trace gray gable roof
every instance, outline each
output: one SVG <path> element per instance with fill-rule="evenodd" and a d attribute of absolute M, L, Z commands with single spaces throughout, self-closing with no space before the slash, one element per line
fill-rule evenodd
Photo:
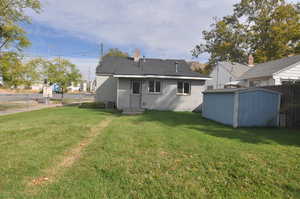
<path fill-rule="evenodd" d="M 297 56 L 293 56 L 271 61 L 265 63 L 259 64 L 249 70 L 243 75 L 239 78 L 242 79 L 246 79 L 262 77 L 266 77 L 271 76 L 275 73 L 288 67 L 299 62 L 300 64 L 300 55 L 295 55 Z"/>
<path fill-rule="evenodd" d="M 241 76 L 250 69 L 250 67 L 246 65 L 237 63 L 233 62 L 235 63 L 225 62 L 221 62 L 218 64 L 222 67 L 232 75 L 233 77 L 238 78 Z"/>
<path fill-rule="evenodd" d="M 134 62 L 133 58 L 129 57 L 120 57 L 108 56 L 103 58 L 103 59 L 98 66 L 95 72 L 100 75 L 102 74 L 119 75 L 147 75 L 170 76 L 180 76 L 195 77 L 199 77 L 208 78 L 208 76 L 200 74 L 200 73 L 192 71 L 189 64 L 184 60 L 175 60 L 151 59 L 147 58 L 145 59 L 141 58 L 139 62 Z M 178 72 L 176 72 L 176 62 L 178 65 Z"/>

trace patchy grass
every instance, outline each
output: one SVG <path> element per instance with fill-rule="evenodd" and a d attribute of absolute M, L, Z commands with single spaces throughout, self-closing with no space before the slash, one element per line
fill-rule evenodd
<path fill-rule="evenodd" d="M 129 198 L 300 198 L 300 130 L 276 129 L 234 129 L 203 119 L 195 113 L 151 112 L 136 116 L 121 116 L 117 115 L 106 129 L 96 137 L 94 141 L 82 151 L 81 156 L 72 166 L 64 171 L 55 182 L 41 186 L 35 193 L 28 192 L 24 189 L 26 180 L 43 174 L 43 169 L 47 168 L 57 161 L 56 157 L 61 155 L 85 138 L 91 126 L 95 125 L 113 114 L 91 109 L 79 109 L 75 107 L 51 109 L 0 117 L 0 176 L 5 176 L 0 178 L 0 198 Z"/>
<path fill-rule="evenodd" d="M 23 192 L 25 188 L 26 181 L 41 174 L 40 172 L 52 165 L 56 162 L 60 160 L 59 157 L 87 136 L 91 128 L 106 118 L 109 113 L 94 111 L 80 110 L 76 108 L 57 108 L 55 109 L 47 109 L 36 111 L 5 116 L 0 116 L 0 198 L 22 198 Z"/>

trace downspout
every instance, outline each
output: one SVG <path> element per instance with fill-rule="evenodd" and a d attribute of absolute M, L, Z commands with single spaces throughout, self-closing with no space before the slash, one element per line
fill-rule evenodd
<path fill-rule="evenodd" d="M 119 78 L 117 78 L 117 94 L 116 98 L 117 96 L 116 105 L 117 110 L 119 106 Z"/>

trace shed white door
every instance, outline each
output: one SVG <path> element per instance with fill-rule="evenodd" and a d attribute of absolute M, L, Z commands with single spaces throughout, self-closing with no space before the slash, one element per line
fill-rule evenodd
<path fill-rule="evenodd" d="M 131 83 L 131 90 L 130 103 L 130 107 L 133 108 L 137 108 L 137 109 L 141 108 L 141 97 L 142 85 L 142 81 L 140 80 L 132 80 Z"/>

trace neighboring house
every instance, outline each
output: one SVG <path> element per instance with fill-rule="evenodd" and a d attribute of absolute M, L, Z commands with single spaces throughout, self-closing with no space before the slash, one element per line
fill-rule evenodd
<path fill-rule="evenodd" d="M 76 83 L 78 84 L 72 82 L 70 86 L 68 87 L 67 88 L 68 91 L 73 92 L 79 92 L 81 88 L 81 84 L 80 83 Z"/>
<path fill-rule="evenodd" d="M 1 73 L 0 74 L 0 86 L 3 86 L 4 84 L 3 77 Z"/>
<path fill-rule="evenodd" d="M 96 80 L 92 80 L 88 82 L 88 91 L 94 93 L 96 90 Z"/>
<path fill-rule="evenodd" d="M 31 90 L 38 91 L 42 91 L 44 86 L 44 83 L 42 82 L 36 82 L 38 83 L 33 83 L 35 84 L 31 85 Z"/>
<path fill-rule="evenodd" d="M 139 53 L 137 51 L 133 58 L 129 57 L 114 57 L 106 56 L 101 62 L 96 71 L 96 101 L 99 101 L 110 104 L 114 103 L 117 108 L 121 110 L 141 110 L 146 109 L 165 110 L 188 111 L 192 111 L 200 108 L 203 96 L 202 93 L 205 89 L 205 81 L 209 79 L 209 77 L 193 71 L 190 69 L 190 65 L 184 60 L 170 60 L 141 58 Z"/>
<path fill-rule="evenodd" d="M 240 87 L 238 79 L 242 75 L 251 68 L 249 66 L 237 63 L 223 62 L 219 62 L 214 68 L 210 74 L 211 80 L 206 81 L 206 86 L 207 90 L 215 89 L 219 89 L 231 87 Z"/>
<path fill-rule="evenodd" d="M 286 82 L 296 81 L 300 81 L 300 55 L 295 55 L 297 56 L 292 56 L 260 64 L 257 65 L 253 67 L 240 77 L 240 80 L 242 80 L 244 86 L 249 87 L 269 86 L 276 85 L 281 85 L 285 83 Z"/>
<path fill-rule="evenodd" d="M 86 80 L 84 81 L 82 81 L 80 89 L 81 92 L 95 92 L 95 88 L 96 82 L 95 80 L 89 80 L 91 81 Z"/>

